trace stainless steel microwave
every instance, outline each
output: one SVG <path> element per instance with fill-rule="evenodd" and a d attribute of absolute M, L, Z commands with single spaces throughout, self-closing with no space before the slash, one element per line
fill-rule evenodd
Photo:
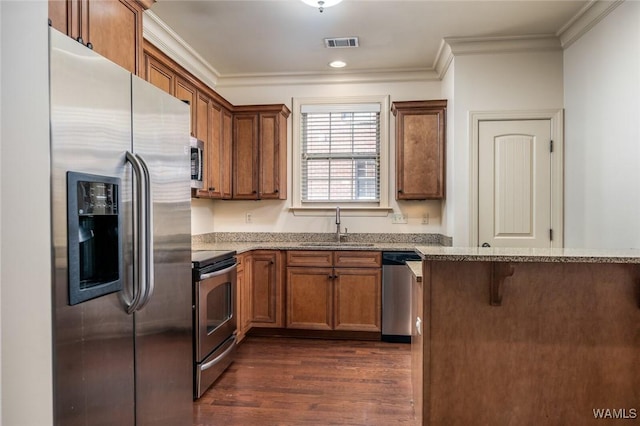
<path fill-rule="evenodd" d="M 203 176 L 203 170 L 204 164 L 203 160 L 204 148 L 204 142 L 194 137 L 190 137 L 191 153 L 191 188 L 201 189 L 204 187 Z"/>

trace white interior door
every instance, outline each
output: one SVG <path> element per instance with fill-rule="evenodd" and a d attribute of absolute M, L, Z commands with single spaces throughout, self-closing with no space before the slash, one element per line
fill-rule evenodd
<path fill-rule="evenodd" d="M 502 247 L 551 247 L 552 194 L 551 169 L 551 120 L 479 121 L 478 134 L 478 244 Z"/>

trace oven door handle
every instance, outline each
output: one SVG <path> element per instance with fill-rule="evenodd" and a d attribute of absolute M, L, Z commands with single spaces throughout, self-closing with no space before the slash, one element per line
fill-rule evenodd
<path fill-rule="evenodd" d="M 237 338 L 235 332 L 233 335 L 233 341 L 231 345 L 222 353 L 212 360 L 200 366 L 200 370 L 203 371 L 213 367 L 214 365 L 218 363 L 227 356 L 230 352 L 234 350 L 236 343 Z"/>
<path fill-rule="evenodd" d="M 229 272 L 234 269 L 237 265 L 237 261 L 230 266 L 224 269 L 217 271 L 212 272 L 207 274 L 201 275 L 199 281 L 204 281 L 204 280 L 223 275 Z"/>

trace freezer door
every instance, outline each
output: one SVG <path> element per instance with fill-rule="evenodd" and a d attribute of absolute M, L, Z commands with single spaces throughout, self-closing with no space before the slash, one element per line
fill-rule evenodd
<path fill-rule="evenodd" d="M 136 386 L 136 416 L 138 425 L 192 425 L 192 392 L 193 386 L 191 256 L 191 238 L 189 106 L 137 77 L 132 76 L 133 110 L 133 150 L 146 164 L 150 174 L 152 207 L 153 291 L 147 304 L 135 314 Z"/>
<path fill-rule="evenodd" d="M 130 74 L 72 39 L 52 29 L 50 33 L 51 168 L 52 232 L 54 267 L 53 278 L 54 404 L 56 425 L 134 425 L 134 377 L 133 316 L 126 314 L 117 292 L 74 305 L 69 306 L 67 246 L 67 195 L 66 174 L 70 171 L 120 178 L 121 213 L 125 219 L 131 216 L 131 181 L 124 157 L 131 144 Z M 131 281 L 131 252 L 128 248 L 123 253 L 125 285 Z M 131 247 L 130 235 L 124 234 L 122 242 L 123 247 Z"/>

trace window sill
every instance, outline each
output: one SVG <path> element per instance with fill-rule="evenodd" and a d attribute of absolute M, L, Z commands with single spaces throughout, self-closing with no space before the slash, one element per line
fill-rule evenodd
<path fill-rule="evenodd" d="M 348 217 L 384 217 L 394 210 L 390 207 L 351 207 L 344 205 L 340 205 L 341 216 Z M 306 206 L 302 207 L 290 207 L 289 210 L 296 216 L 319 216 L 317 217 L 332 216 L 336 214 L 336 206 L 313 206 L 309 207 Z"/>

